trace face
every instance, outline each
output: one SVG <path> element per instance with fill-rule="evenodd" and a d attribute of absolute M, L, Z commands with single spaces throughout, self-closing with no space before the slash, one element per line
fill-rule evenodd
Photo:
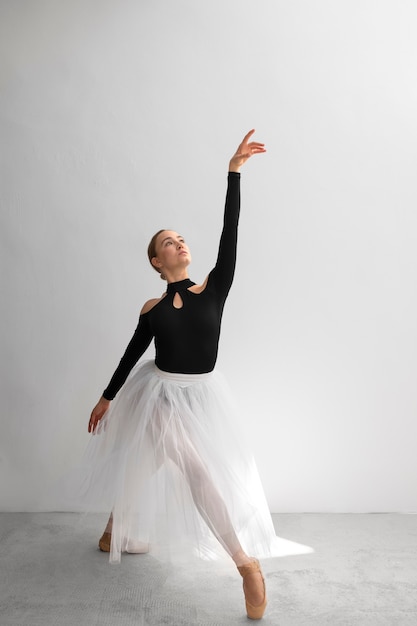
<path fill-rule="evenodd" d="M 191 257 L 189 249 L 183 237 L 174 231 L 166 230 L 158 235 L 156 242 L 156 256 L 152 259 L 152 263 L 161 270 L 165 269 L 175 269 L 188 266 L 191 261 Z"/>

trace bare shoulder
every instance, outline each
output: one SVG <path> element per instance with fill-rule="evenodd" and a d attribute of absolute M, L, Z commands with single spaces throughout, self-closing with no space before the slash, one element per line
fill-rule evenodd
<path fill-rule="evenodd" d="M 188 288 L 188 290 L 194 293 L 199 294 L 206 288 L 208 280 L 208 275 L 201 285 L 193 285 L 193 286 Z"/>
<path fill-rule="evenodd" d="M 164 298 L 166 294 L 164 294 L 159 298 L 154 298 L 147 301 L 143 306 L 140 313 L 141 315 L 146 313 L 150 311 L 155 306 Z"/>

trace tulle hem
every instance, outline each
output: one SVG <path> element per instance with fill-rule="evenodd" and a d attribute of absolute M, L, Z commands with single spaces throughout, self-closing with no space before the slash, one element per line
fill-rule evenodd
<path fill-rule="evenodd" d="M 247 553 L 259 558 L 311 552 L 311 548 L 277 537 L 274 528 L 255 462 L 242 435 L 238 420 L 238 413 L 223 377 L 217 371 L 200 375 L 171 374 L 158 369 L 153 361 L 142 361 L 135 367 L 89 442 L 78 474 L 76 496 L 77 508 L 93 512 L 112 512 L 113 520 L 110 561 L 117 563 L 127 542 L 144 544 L 156 558 L 175 560 L 193 557 L 212 560 L 230 556 L 241 546 Z"/>

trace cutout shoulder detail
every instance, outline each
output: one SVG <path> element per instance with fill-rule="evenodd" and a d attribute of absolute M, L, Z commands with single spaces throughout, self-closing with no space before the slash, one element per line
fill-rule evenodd
<path fill-rule="evenodd" d="M 208 276 L 207 276 L 204 281 L 201 285 L 192 285 L 194 286 L 188 288 L 188 292 L 189 291 L 193 293 L 198 294 L 202 293 L 205 289 L 207 285 L 208 281 Z"/>
<path fill-rule="evenodd" d="M 159 298 L 154 298 L 147 301 L 143 306 L 140 312 L 141 315 L 149 312 L 155 306 L 164 298 L 166 294 L 165 293 Z"/>

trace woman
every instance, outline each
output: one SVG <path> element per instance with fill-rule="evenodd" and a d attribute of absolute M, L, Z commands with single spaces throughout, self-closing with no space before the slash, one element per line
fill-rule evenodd
<path fill-rule="evenodd" d="M 148 251 L 150 263 L 168 284 L 163 297 L 150 300 L 142 307 L 138 326 L 108 386 L 91 414 L 87 431 L 101 435 L 90 440 L 91 480 L 97 500 L 108 503 L 112 513 L 99 545 L 102 550 L 110 552 L 110 560 L 119 561 L 121 552 L 171 552 L 177 546 L 184 555 L 190 548 L 204 558 L 210 558 L 216 550 L 213 541 L 230 555 L 242 576 L 248 617 L 260 620 L 266 605 L 265 585 L 258 561 L 247 554 L 248 547 L 258 551 L 258 555 L 269 555 L 275 534 L 254 462 L 239 440 L 239 428 L 229 421 L 233 409 L 221 378 L 213 371 L 216 362 L 222 312 L 234 275 L 240 199 L 240 168 L 251 156 L 265 152 L 264 144 L 250 140 L 255 131 L 251 130 L 245 137 L 230 161 L 223 228 L 216 265 L 200 286 L 188 278 L 188 267 L 191 261 L 189 248 L 181 235 L 171 230 L 160 230 L 151 240 Z M 156 359 L 136 364 L 153 339 L 155 343 Z"/>

